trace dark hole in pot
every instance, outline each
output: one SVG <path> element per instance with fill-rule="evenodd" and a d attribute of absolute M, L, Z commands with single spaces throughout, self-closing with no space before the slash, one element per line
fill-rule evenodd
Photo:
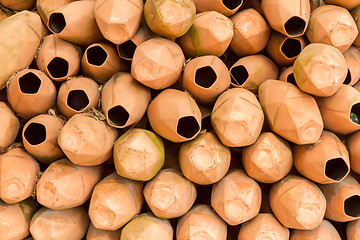
<path fill-rule="evenodd" d="M 240 66 L 233 67 L 230 72 L 231 76 L 231 82 L 236 85 L 239 86 L 240 86 L 248 79 L 249 75 L 247 69 L 242 65 L 238 65 Z"/>
<path fill-rule="evenodd" d="M 37 145 L 45 141 L 46 137 L 46 130 L 45 126 L 39 123 L 30 123 L 25 130 L 24 135 L 25 139 L 32 145 Z"/>
<path fill-rule="evenodd" d="M 58 34 L 59 33 L 66 27 L 66 22 L 64 17 L 62 13 L 52 13 L 49 18 L 49 27 L 53 32 Z"/>
<path fill-rule="evenodd" d="M 327 177 L 336 181 L 338 181 L 345 177 L 348 171 L 349 170 L 347 165 L 344 160 L 345 159 L 340 158 L 336 158 L 327 161 L 325 167 L 325 174 Z"/>
<path fill-rule="evenodd" d="M 96 66 L 100 66 L 103 65 L 107 58 L 107 56 L 108 56 L 106 52 L 102 47 L 98 46 L 96 46 L 89 48 L 86 52 L 88 61 L 90 65 L 91 64 Z"/>
<path fill-rule="evenodd" d="M 177 129 L 177 133 L 181 136 L 185 138 L 191 138 L 195 135 L 197 134 L 200 129 L 200 127 L 195 118 L 196 117 L 190 116 L 186 116 L 188 117 L 183 117 L 178 120 Z"/>
<path fill-rule="evenodd" d="M 288 75 L 287 78 L 287 82 L 292 84 L 296 86 L 297 86 L 296 81 L 294 77 L 294 74 L 292 73 Z"/>
<path fill-rule="evenodd" d="M 89 100 L 87 94 L 82 90 L 73 90 L 69 92 L 67 100 L 67 105 L 71 108 L 77 111 L 80 111 L 87 107 L 88 103 L 89 105 Z"/>
<path fill-rule="evenodd" d="M 133 41 L 131 40 L 129 40 L 119 45 L 117 45 L 117 49 L 120 56 L 126 59 L 132 59 L 136 48 L 137 47 Z"/>
<path fill-rule="evenodd" d="M 201 128 L 202 130 L 206 129 L 208 132 L 212 130 L 213 128 L 211 122 L 211 115 L 210 115 L 208 116 L 207 116 L 203 118 L 202 119 L 202 125 L 201 123 L 202 128 Z"/>
<path fill-rule="evenodd" d="M 289 58 L 293 58 L 299 55 L 301 51 L 301 44 L 299 40 L 295 39 L 293 39 L 289 38 L 285 40 L 281 47 L 281 50 L 286 57 Z"/>
<path fill-rule="evenodd" d="M 110 123 L 116 126 L 124 126 L 127 122 L 129 118 L 129 114 L 126 109 L 125 109 L 121 106 L 115 106 L 108 111 L 108 119 Z"/>
<path fill-rule="evenodd" d="M 348 72 L 344 82 L 342 83 L 345 84 L 346 84 L 346 85 L 350 83 L 351 81 L 351 74 L 349 70 L 348 71 Z"/>
<path fill-rule="evenodd" d="M 285 30 L 289 36 L 298 36 L 303 34 L 305 30 L 306 23 L 302 18 L 294 16 L 287 21 L 284 26 L 285 28 Z"/>
<path fill-rule="evenodd" d="M 69 65 L 67 61 L 61 58 L 57 57 L 51 60 L 52 61 L 48 64 L 47 68 L 52 78 L 61 78 L 65 77 L 68 73 L 69 67 Z"/>
<path fill-rule="evenodd" d="M 19 84 L 21 92 L 25 93 L 26 94 L 35 94 L 37 93 L 39 89 L 41 84 L 41 80 L 38 77 L 38 76 L 31 72 L 28 72 L 19 78 Z"/>
<path fill-rule="evenodd" d="M 357 103 L 353 105 L 351 109 L 350 114 L 351 116 L 351 113 L 355 114 L 355 115 L 359 121 L 358 117 L 359 119 L 360 113 L 360 103 Z M 350 120 L 355 123 L 358 124 L 360 123 L 358 121 L 354 121 L 352 120 L 356 118 L 350 118 L 350 117 L 349 115 Z"/>
<path fill-rule="evenodd" d="M 213 69 L 209 66 L 205 66 L 207 67 L 203 67 L 196 70 L 195 77 L 195 83 L 200 86 L 204 88 L 208 88 L 212 86 L 217 79 L 217 76 Z"/>
<path fill-rule="evenodd" d="M 353 217 L 360 217 L 360 197 L 359 195 L 355 195 L 348 198 L 344 201 L 344 210 L 346 215 Z"/>
<path fill-rule="evenodd" d="M 242 5 L 243 1 L 241 0 L 222 0 L 223 3 L 228 9 L 233 10 L 239 6 Z"/>

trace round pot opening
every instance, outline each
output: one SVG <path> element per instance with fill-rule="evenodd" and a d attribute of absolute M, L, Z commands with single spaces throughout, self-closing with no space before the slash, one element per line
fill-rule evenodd
<path fill-rule="evenodd" d="M 242 5 L 243 1 L 241 0 L 222 0 L 223 5 L 230 10 L 233 10 Z"/>
<path fill-rule="evenodd" d="M 217 76 L 215 72 L 212 67 L 208 66 L 204 67 L 202 67 L 196 70 L 195 75 L 195 83 L 200 86 L 204 88 L 209 88 L 214 84 L 217 79 Z"/>
<path fill-rule="evenodd" d="M 24 138 L 26 139 L 28 143 L 32 145 L 36 145 L 40 144 L 44 142 L 46 138 L 46 129 L 44 125 L 39 123 L 30 123 L 27 127 L 24 132 Z"/>
<path fill-rule="evenodd" d="M 55 33 L 58 34 L 63 31 L 63 30 L 66 26 L 66 22 L 63 14 L 61 13 L 52 13 L 49 18 L 48 23 L 50 30 L 51 30 Z"/>
<path fill-rule="evenodd" d="M 185 116 L 187 117 L 183 117 L 178 120 L 177 129 L 177 133 L 181 136 L 189 139 L 193 137 L 199 132 L 200 128 L 200 127 L 195 117 L 191 116 Z"/>
<path fill-rule="evenodd" d="M 290 36 L 299 36 L 303 34 L 305 30 L 306 23 L 302 18 L 294 16 L 295 17 L 292 17 L 286 22 L 284 26 L 286 33 Z"/>
<path fill-rule="evenodd" d="M 41 85 L 41 81 L 37 75 L 31 72 L 29 72 L 23 75 L 24 76 L 19 77 L 19 84 L 21 92 L 25 94 L 35 94 L 38 92 Z"/>
<path fill-rule="evenodd" d="M 301 43 L 298 39 L 294 39 L 288 38 L 283 43 L 281 47 L 281 51 L 286 57 L 290 59 L 293 58 L 297 57 L 300 54 L 301 50 Z"/>
<path fill-rule="evenodd" d="M 125 125 L 128 121 L 129 119 L 129 115 L 128 111 L 124 108 L 122 106 L 118 105 L 119 106 L 112 107 L 112 108 L 108 110 L 108 119 L 109 121 L 112 125 L 121 127 Z"/>
<path fill-rule="evenodd" d="M 73 90 L 69 92 L 67 99 L 67 104 L 68 106 L 76 111 L 81 111 L 87 107 L 89 103 L 89 99 L 86 93 L 82 90 Z"/>
<path fill-rule="evenodd" d="M 329 178 L 335 181 L 339 181 L 344 178 L 347 174 L 349 170 L 349 168 L 345 162 L 343 158 L 334 158 L 336 159 L 331 159 L 326 162 L 325 167 L 325 175 Z"/>
<path fill-rule="evenodd" d="M 62 78 L 67 76 L 69 69 L 69 64 L 65 59 L 57 57 L 56 57 L 51 60 L 47 67 L 48 71 L 52 78 Z"/>
<path fill-rule="evenodd" d="M 92 65 L 99 66 L 103 65 L 106 60 L 108 56 L 107 52 L 101 47 L 99 46 L 93 46 L 95 47 L 88 48 L 86 52 L 87 56 L 88 63 Z"/>
<path fill-rule="evenodd" d="M 244 65 L 239 65 L 234 67 L 230 70 L 231 80 L 232 83 L 237 86 L 240 86 L 245 83 L 245 81 L 249 78 L 249 74 L 247 70 Z"/>
<path fill-rule="evenodd" d="M 120 57 L 124 58 L 125 59 L 132 59 L 136 48 L 137 47 L 133 41 L 131 40 L 129 40 L 121 44 L 117 45 L 117 49 Z"/>
<path fill-rule="evenodd" d="M 360 196 L 358 195 L 354 195 L 348 198 L 344 201 L 344 211 L 346 215 L 357 218 L 358 217 L 360 217 Z"/>

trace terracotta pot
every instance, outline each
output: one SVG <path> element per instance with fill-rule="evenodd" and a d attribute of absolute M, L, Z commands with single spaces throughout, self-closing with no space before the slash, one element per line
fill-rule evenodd
<path fill-rule="evenodd" d="M 309 95 L 303 92 L 292 84 L 276 80 L 268 80 L 259 86 L 259 100 L 267 119 L 267 121 L 272 130 L 279 135 L 287 140 L 300 145 L 305 144 L 309 144 L 317 142 L 323 129 L 323 123 L 320 112 L 315 100 Z"/>
<path fill-rule="evenodd" d="M 134 53 L 131 69 L 131 73 L 134 78 L 144 85 L 157 90 L 166 88 L 175 83 L 178 79 L 182 70 L 185 58 L 180 47 L 172 41 L 164 38 L 154 38 L 144 42 L 137 47 Z"/>
<path fill-rule="evenodd" d="M 226 16 L 230 16 L 236 13 L 242 5 L 244 1 L 242 0 L 236 0 L 232 1 L 224 0 L 194 0 L 195 5 L 198 12 L 212 11 L 216 11 Z"/>
<path fill-rule="evenodd" d="M 336 183 L 329 184 L 323 185 L 319 185 L 322 191 L 326 198 L 327 204 L 325 216 L 328 219 L 340 222 L 345 222 L 355 220 L 360 218 L 360 184 L 350 175 L 349 175 L 340 182 Z"/>
<path fill-rule="evenodd" d="M 234 35 L 230 44 L 230 48 L 233 52 L 239 56 L 245 56 L 258 53 L 263 50 L 266 46 L 269 40 L 270 34 L 270 27 L 262 16 L 255 9 L 251 8 L 250 9 L 246 9 L 237 13 L 230 18 L 234 25 Z"/>
<path fill-rule="evenodd" d="M 22 11 L 0 22 L 0 53 L 1 57 L 0 80 L 0 88 L 4 87 L 5 83 L 13 74 L 13 73 L 29 66 L 32 61 L 40 43 L 42 36 L 42 24 L 39 15 L 28 11 Z M 10 34 L 12 38 L 9 38 Z"/>
<path fill-rule="evenodd" d="M 262 132 L 259 137 L 254 144 L 244 147 L 242 151 L 242 160 L 244 167 L 244 169 L 250 177 L 257 181 L 265 183 L 273 183 L 283 178 L 289 173 L 293 163 L 293 158 L 291 149 L 288 143 L 273 133 L 269 132 Z"/>
<path fill-rule="evenodd" d="M 92 43 L 96 42 L 100 42 L 103 38 L 95 20 L 95 1 L 75 1 L 69 3 L 54 11 L 48 16 L 49 20 L 48 19 L 47 25 L 51 32 L 63 39 L 74 43 L 82 46 L 86 46 Z"/>
<path fill-rule="evenodd" d="M 333 95 L 329 97 L 323 98 L 317 98 L 317 103 L 321 112 L 322 118 L 326 129 L 335 133 L 340 134 L 346 135 L 354 132 L 360 129 L 360 124 L 358 116 L 360 116 L 360 92 L 354 88 L 346 85 L 342 85 L 337 92 Z"/>
<path fill-rule="evenodd" d="M 121 229 L 116 230 L 112 231 L 102 230 L 95 228 L 92 223 L 90 223 L 86 236 L 86 240 L 119 240 L 121 232 Z"/>
<path fill-rule="evenodd" d="M 178 220 L 176 231 L 176 239 L 180 240 L 197 239 L 195 238 L 204 239 L 208 239 L 227 240 L 227 225 L 209 206 L 201 204 L 196 205 L 187 213 Z"/>
<path fill-rule="evenodd" d="M 137 81 L 128 73 L 123 72 L 115 74 L 103 87 L 101 101 L 102 109 L 110 126 L 118 128 L 124 128 L 133 124 L 139 121 L 145 113 L 150 102 L 151 98 L 150 89 L 141 84 Z"/>
<path fill-rule="evenodd" d="M 200 103 L 209 104 L 213 103 L 220 94 L 224 91 L 229 88 L 230 84 L 230 76 L 229 71 L 225 64 L 216 56 L 209 55 L 195 58 L 189 61 L 186 65 L 184 69 L 183 76 L 183 88 L 191 93 Z"/>
<path fill-rule="evenodd" d="M 272 214 L 268 213 L 259 213 L 256 217 L 249 221 L 243 224 L 240 229 L 238 237 L 238 240 L 247 240 L 260 239 L 264 239 L 269 238 L 267 239 L 285 240 L 289 240 L 289 230 L 281 225 L 278 221 Z"/>
<path fill-rule="evenodd" d="M 82 207 L 78 207 L 70 209 L 59 211 L 48 209 L 44 207 L 35 213 L 31 221 L 30 226 L 30 232 L 34 239 L 39 240 L 50 240 L 48 239 L 57 240 L 63 239 L 72 240 L 76 240 L 81 239 L 85 236 L 89 223 L 89 219 L 86 212 Z"/>
<path fill-rule="evenodd" d="M 75 0 L 37 0 L 36 3 L 36 8 L 43 22 L 43 23 L 47 24 L 50 13 L 74 1 Z"/>
<path fill-rule="evenodd" d="M 57 101 L 57 106 L 61 113 L 70 118 L 71 117 L 76 114 L 85 112 L 86 111 L 97 107 L 100 97 L 100 93 L 98 84 L 93 80 L 89 78 L 85 77 L 77 76 L 66 81 L 61 85 L 58 92 Z"/>
<path fill-rule="evenodd" d="M 187 57 L 195 57 L 201 55 L 212 55 L 219 56 L 223 55 L 226 50 L 230 44 L 233 37 L 234 31 L 234 27 L 232 22 L 230 19 L 218 12 L 212 11 L 197 14 L 193 23 L 191 27 L 188 32 L 181 37 L 178 42 Z"/>
<path fill-rule="evenodd" d="M 313 239 L 322 240 L 341 240 L 341 238 L 339 234 L 332 224 L 328 221 L 327 220 L 323 220 L 320 225 L 316 228 L 312 230 L 292 230 L 290 240 L 309 240 Z"/>
<path fill-rule="evenodd" d="M 167 0 L 146 0 L 144 7 L 144 17 L 149 28 L 155 33 L 167 38 L 174 39 L 179 37 L 183 35 L 188 31 L 192 24 L 194 20 L 196 12 L 195 6 L 193 0 L 181 0 L 177 1 Z"/>
<path fill-rule="evenodd" d="M 332 5 L 326 5 L 319 7 L 313 11 L 310 19 L 309 26 L 306 32 L 307 37 L 311 43 L 322 43 L 327 44 L 333 46 L 338 49 L 342 52 L 345 52 L 351 45 L 354 41 L 358 34 L 358 30 L 355 22 L 348 11 L 344 8 Z"/>
<path fill-rule="evenodd" d="M 201 126 L 201 113 L 199 108 L 196 103 L 188 93 L 173 89 L 166 89 L 156 96 L 148 106 L 147 115 L 152 128 L 160 136 L 173 142 L 182 142 L 194 139 L 200 132 Z"/>
<path fill-rule="evenodd" d="M 293 72 L 293 66 L 291 66 L 282 71 L 279 77 L 279 80 L 282 81 L 290 83 L 296 86 L 297 86 Z"/>
<path fill-rule="evenodd" d="M 353 43 L 355 46 L 360 47 L 360 36 L 359 32 L 360 34 L 359 28 L 360 30 L 360 19 L 359 15 L 360 11 L 360 6 L 357 7 L 351 11 L 351 14 L 354 20 L 359 33 L 358 34 L 355 39 Z"/>
<path fill-rule="evenodd" d="M 254 143 L 260 134 L 264 120 L 264 114 L 258 101 L 255 95 L 246 89 L 240 88 L 233 88 L 222 93 L 218 98 L 214 105 L 211 116 L 211 122 L 215 132 L 223 144 L 229 147 L 240 147 L 249 145 Z"/>
<path fill-rule="evenodd" d="M 115 172 L 105 178 L 96 185 L 92 194 L 89 207 L 89 216 L 93 225 L 98 229 L 107 230 L 116 230 L 123 226 L 140 212 L 143 202 L 142 189 L 143 183 L 130 180 L 119 176 Z"/>
<path fill-rule="evenodd" d="M 272 29 L 273 29 L 287 36 L 292 37 L 297 37 L 303 35 L 308 26 L 310 15 L 310 1 L 306 0 L 291 0 L 285 2 L 281 0 L 263 0 L 261 3 L 261 7 L 264 14 Z"/>
<path fill-rule="evenodd" d="M 355 220 L 348 223 L 346 229 L 347 239 L 350 240 L 359 240 L 360 238 L 360 219 L 356 220 Z"/>
<path fill-rule="evenodd" d="M 259 85 L 260 85 L 265 81 L 269 79 L 278 79 L 278 68 L 274 62 L 270 59 L 263 55 L 259 54 L 257 55 L 252 55 L 241 58 L 234 64 L 230 67 L 231 83 L 231 87 L 241 87 L 251 91 L 257 95 Z"/>
<path fill-rule="evenodd" d="M 20 128 L 20 123 L 18 119 L 12 111 L 11 108 L 7 106 L 5 102 L 0 102 L 0 117 L 1 115 L 0 122 L 0 149 L 4 149 L 8 147 L 9 145 L 13 143 L 17 135 Z"/>
<path fill-rule="evenodd" d="M 358 131 L 348 137 L 346 143 L 350 155 L 350 159 L 351 169 L 357 173 L 360 174 L 360 131 Z"/>
<path fill-rule="evenodd" d="M 360 1 L 358 0 L 349 0 L 345 1 L 341 0 L 322 0 L 327 4 L 337 5 L 345 8 L 349 10 L 350 10 L 360 5 Z"/>
<path fill-rule="evenodd" d="M 285 227 L 302 230 L 312 230 L 320 225 L 325 213 L 326 207 L 326 199 L 320 190 L 313 182 L 301 177 L 292 175 L 288 175 L 280 181 L 272 185 L 270 192 L 270 206 L 276 217 Z"/>
<path fill-rule="evenodd" d="M 360 61 L 360 51 L 357 47 L 353 46 L 350 46 L 343 54 L 348 67 L 348 73 L 346 79 L 345 78 L 344 84 L 346 84 L 350 86 L 352 86 L 359 81 L 360 77 L 360 68 L 358 65 L 358 64 Z"/>
<path fill-rule="evenodd" d="M 7 90 L 7 98 L 10 105 L 15 112 L 21 117 L 25 119 L 29 119 L 36 115 L 47 112 L 50 108 L 54 105 L 56 97 L 56 90 L 54 85 L 50 79 L 42 72 L 38 70 L 32 69 L 24 69 L 14 75 L 9 84 Z"/>
<path fill-rule="evenodd" d="M 11 9 L 16 11 L 29 10 L 35 7 L 36 0 L 0 0 L 0 3 L 3 7 Z"/>

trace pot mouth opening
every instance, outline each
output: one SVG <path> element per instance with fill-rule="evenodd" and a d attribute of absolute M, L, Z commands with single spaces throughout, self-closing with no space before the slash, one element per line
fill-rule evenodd
<path fill-rule="evenodd" d="M 349 69 L 348 70 L 347 75 L 344 82 L 342 83 L 348 85 L 351 81 L 351 73 Z"/>
<path fill-rule="evenodd" d="M 217 76 L 215 72 L 212 67 L 208 66 L 204 67 L 202 67 L 196 70 L 195 75 L 195 83 L 200 86 L 204 88 L 209 88 L 216 82 L 217 78 Z"/>
<path fill-rule="evenodd" d="M 300 54 L 301 50 L 301 42 L 297 39 L 287 38 L 283 43 L 281 47 L 281 51 L 286 57 L 290 59 L 296 57 Z"/>
<path fill-rule="evenodd" d="M 30 145 L 38 145 L 44 142 L 46 138 L 46 129 L 44 125 L 39 123 L 30 123 L 27 127 L 24 132 L 24 137 Z"/>
<path fill-rule="evenodd" d="M 128 121 L 130 116 L 127 110 L 121 106 L 119 104 L 118 106 L 112 107 L 112 108 L 108 110 L 108 119 L 110 124 L 121 127 L 125 125 Z"/>
<path fill-rule="evenodd" d="M 222 0 L 223 5 L 230 10 L 233 10 L 242 5 L 243 1 L 244 0 Z"/>
<path fill-rule="evenodd" d="M 292 17 L 287 21 L 286 22 L 284 26 L 286 33 L 290 36 L 299 36 L 303 34 L 305 30 L 306 23 L 302 18 L 295 16 L 293 17 Z"/>
<path fill-rule="evenodd" d="M 62 78 L 67 76 L 69 69 L 69 64 L 65 59 L 58 57 L 56 57 L 51 60 L 51 61 L 47 66 L 48 71 L 52 78 Z"/>
<path fill-rule="evenodd" d="M 296 81 L 294 77 L 294 75 L 295 74 L 291 73 L 287 76 L 287 82 L 292 84 L 296 86 L 297 86 Z"/>
<path fill-rule="evenodd" d="M 132 59 L 136 48 L 137 47 L 133 41 L 131 40 L 129 40 L 121 44 L 117 45 L 117 48 L 119 56 L 125 59 Z"/>
<path fill-rule="evenodd" d="M 54 33 L 58 34 L 63 31 L 63 30 L 66 26 L 66 22 L 63 14 L 61 13 L 52 13 L 49 18 L 49 27 Z"/>
<path fill-rule="evenodd" d="M 201 125 L 201 129 L 204 130 L 206 129 L 207 131 L 208 132 L 212 130 L 213 130 L 213 128 L 211 122 L 211 115 L 210 115 L 208 116 L 207 116 L 203 118 L 202 117 Z"/>
<path fill-rule="evenodd" d="M 177 129 L 177 133 L 181 136 L 189 139 L 193 137 L 199 132 L 200 128 L 200 127 L 197 121 L 194 116 L 185 116 L 187 117 L 182 117 L 178 120 Z"/>
<path fill-rule="evenodd" d="M 358 195 L 354 195 L 350 197 L 346 199 L 345 198 L 344 205 L 344 211 L 346 215 L 353 217 L 360 217 L 360 196 Z"/>
<path fill-rule="evenodd" d="M 360 112 L 360 103 L 357 103 L 353 105 L 350 111 L 350 115 L 349 117 L 351 122 L 352 122 L 356 124 L 360 124 L 360 118 L 359 120 Z"/>
<path fill-rule="evenodd" d="M 31 72 L 29 72 L 23 75 L 24 76 L 19 77 L 19 84 L 21 92 L 25 94 L 35 94 L 38 92 L 41 85 L 41 81 L 37 75 Z"/>
<path fill-rule="evenodd" d="M 331 159 L 326 162 L 325 167 L 325 175 L 329 178 L 335 181 L 339 181 L 344 178 L 347 174 L 349 170 L 349 168 L 345 162 L 343 158 L 334 158 L 336 159 Z"/>
<path fill-rule="evenodd" d="M 249 74 L 247 70 L 244 65 L 239 65 L 234 67 L 230 70 L 231 80 L 232 83 L 237 86 L 240 86 L 245 83 L 245 81 L 249 78 Z"/>
<path fill-rule="evenodd" d="M 100 66 L 104 64 L 108 56 L 107 52 L 100 46 L 93 46 L 95 47 L 88 48 L 86 52 L 87 59 L 89 64 L 97 66 Z"/>
<path fill-rule="evenodd" d="M 89 103 L 89 99 L 86 93 L 82 90 L 71 90 L 68 94 L 67 100 L 67 104 L 68 106 L 76 111 L 81 111 L 87 107 Z"/>

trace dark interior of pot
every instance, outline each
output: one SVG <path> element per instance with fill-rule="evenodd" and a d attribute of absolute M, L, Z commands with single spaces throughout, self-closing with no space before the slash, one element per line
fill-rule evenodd
<path fill-rule="evenodd" d="M 215 72 L 212 67 L 208 66 L 204 67 L 203 67 L 196 70 L 195 77 L 195 83 L 200 86 L 204 88 L 209 88 L 214 84 L 217 79 L 217 76 Z"/>
<path fill-rule="evenodd" d="M 239 86 L 240 86 L 248 79 L 249 75 L 247 70 L 244 65 L 240 65 L 232 68 L 230 72 L 231 76 L 231 81 L 234 85 Z"/>
<path fill-rule="evenodd" d="M 360 124 L 359 120 L 360 112 L 360 103 L 357 103 L 353 105 L 350 112 L 354 114 L 350 114 L 350 120 L 355 123 L 358 124 Z M 352 115 L 354 116 L 351 116 Z"/>
<path fill-rule="evenodd" d="M 40 123 L 37 123 L 33 122 L 28 125 L 24 132 L 24 137 L 27 141 L 28 143 L 32 145 L 36 145 L 40 144 L 44 142 L 46 138 L 46 129 L 44 125 Z"/>
<path fill-rule="evenodd" d="M 115 126 L 119 126 L 119 127 L 123 126 L 127 123 L 129 119 L 129 115 L 128 111 L 124 108 L 122 106 L 118 105 L 119 106 L 112 107 L 112 108 L 108 110 L 108 119 L 111 124 Z"/>
<path fill-rule="evenodd" d="M 290 59 L 295 57 L 299 55 L 301 51 L 301 44 L 299 40 L 297 39 L 293 39 L 289 38 L 285 40 L 282 45 L 281 48 L 282 53 L 288 58 Z"/>
<path fill-rule="evenodd" d="M 131 40 L 129 40 L 121 44 L 117 45 L 117 49 L 120 56 L 126 59 L 132 59 L 136 48 L 137 47 L 133 41 Z"/>
<path fill-rule="evenodd" d="M 228 8 L 229 10 L 233 10 L 237 8 L 238 6 L 242 5 L 243 1 L 241 0 L 222 0 L 224 6 Z"/>
<path fill-rule="evenodd" d="M 334 158 L 336 159 L 331 159 L 326 162 L 325 169 L 325 175 L 329 178 L 336 181 L 339 181 L 345 177 L 349 170 L 349 169 L 343 158 Z"/>
<path fill-rule="evenodd" d="M 351 74 L 349 69 L 348 72 L 344 82 L 342 83 L 345 84 L 346 84 L 346 85 L 350 83 L 351 81 Z"/>
<path fill-rule="evenodd" d="M 51 60 L 51 61 L 47 66 L 48 71 L 52 78 L 62 78 L 67 76 L 69 69 L 69 64 L 65 59 L 57 57 L 56 57 Z"/>
<path fill-rule="evenodd" d="M 64 17 L 62 13 L 53 13 L 51 14 L 50 14 L 48 22 L 49 27 L 53 32 L 58 34 L 59 33 L 66 27 L 66 22 Z"/>
<path fill-rule="evenodd" d="M 67 104 L 68 106 L 76 111 L 80 111 L 87 107 L 89 103 L 89 99 L 86 93 L 82 90 L 73 90 L 69 92 L 67 99 Z"/>
<path fill-rule="evenodd" d="M 287 82 L 292 84 L 296 86 L 297 86 L 296 81 L 294 77 L 294 75 L 295 74 L 291 73 L 287 76 Z"/>
<path fill-rule="evenodd" d="M 354 195 L 348 198 L 344 201 L 344 210 L 346 215 L 353 217 L 360 217 L 360 196 L 358 195 Z"/>
<path fill-rule="evenodd" d="M 305 30 L 306 23 L 302 18 L 295 16 L 294 16 L 287 21 L 284 26 L 285 30 L 289 36 L 299 36 L 303 34 Z"/>
<path fill-rule="evenodd" d="M 100 46 L 94 46 L 92 47 L 87 49 L 86 53 L 87 55 L 88 63 L 92 65 L 99 66 L 103 65 L 106 60 L 108 56 L 107 52 Z"/>
<path fill-rule="evenodd" d="M 24 76 L 19 77 L 19 84 L 21 92 L 27 94 L 35 94 L 38 92 L 41 85 L 41 81 L 36 74 L 32 73 L 33 72 L 29 72 L 23 75 Z"/>
<path fill-rule="evenodd" d="M 200 129 L 200 127 L 198 123 L 195 118 L 196 117 L 190 116 L 185 116 L 187 117 L 183 117 L 178 120 L 177 129 L 177 133 L 181 136 L 185 138 L 191 138 L 195 136 L 198 132 Z"/>

